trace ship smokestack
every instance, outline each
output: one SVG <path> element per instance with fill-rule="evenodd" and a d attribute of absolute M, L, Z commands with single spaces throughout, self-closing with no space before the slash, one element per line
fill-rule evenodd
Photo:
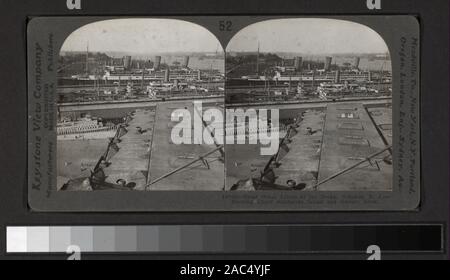
<path fill-rule="evenodd" d="M 324 70 L 326 71 L 330 71 L 331 67 L 332 59 L 332 57 L 326 57 L 325 59 L 325 63 Z"/>
<path fill-rule="evenodd" d="M 157 70 L 160 68 L 161 58 L 161 56 L 156 56 L 155 59 L 153 66 L 154 69 Z"/>
<path fill-rule="evenodd" d="M 337 70 L 335 74 L 335 78 L 334 82 L 337 84 L 341 83 L 340 82 L 340 70 Z"/>
<path fill-rule="evenodd" d="M 302 57 L 295 57 L 294 64 L 294 66 L 297 72 L 300 72 L 302 69 L 302 64 L 303 62 Z"/>
<path fill-rule="evenodd" d="M 354 58 L 354 62 L 353 66 L 355 69 L 359 69 L 360 59 L 360 57 L 356 57 Z"/>
<path fill-rule="evenodd" d="M 164 78 L 164 82 L 168 83 L 170 80 L 170 71 L 171 70 L 167 69 L 166 68 Z"/>
<path fill-rule="evenodd" d="M 189 56 L 185 56 L 183 59 L 182 67 L 184 68 L 188 68 L 189 62 Z"/>
<path fill-rule="evenodd" d="M 123 65 L 126 70 L 129 70 L 131 68 L 132 60 L 131 61 L 131 56 L 124 56 L 123 59 Z"/>

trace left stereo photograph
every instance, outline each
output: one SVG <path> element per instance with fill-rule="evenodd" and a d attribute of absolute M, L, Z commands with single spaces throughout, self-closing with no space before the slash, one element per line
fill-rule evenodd
<path fill-rule="evenodd" d="M 204 109 L 214 108 L 220 111 L 223 105 L 224 71 L 224 52 L 215 36 L 206 29 L 196 24 L 174 19 L 141 19 L 117 19 L 95 22 L 81 27 L 68 36 L 59 51 L 57 73 L 57 121 L 56 125 L 57 143 L 57 182 L 56 189 L 62 191 L 123 190 L 222 190 L 224 183 L 223 148 L 212 144 L 177 143 L 177 134 L 171 135 L 180 118 L 193 120 L 194 116 L 201 113 L 194 105 L 193 100 L 201 101 Z M 184 123 L 187 129 L 191 127 L 189 123 Z"/>

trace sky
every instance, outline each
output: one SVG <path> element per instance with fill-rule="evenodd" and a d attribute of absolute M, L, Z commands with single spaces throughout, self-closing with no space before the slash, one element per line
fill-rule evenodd
<path fill-rule="evenodd" d="M 216 52 L 217 48 L 221 51 L 219 43 L 215 36 L 206 29 L 196 24 L 174 19 L 118 19 L 95 22 L 84 26 L 73 32 L 65 41 L 61 49 L 62 52 L 73 51 L 86 51 L 89 44 L 89 51 L 96 52 L 125 52 L 145 54 L 151 53 L 172 52 Z"/>
<path fill-rule="evenodd" d="M 261 52 L 287 52 L 308 54 L 312 55 L 329 54 L 358 53 L 387 53 L 388 49 L 384 41 L 378 33 L 366 26 L 348 21 L 329 19 L 307 18 L 300 19 L 284 19 L 270 20 L 253 24 L 243 29 L 236 34 L 229 43 L 227 47 L 227 51 L 240 52 L 253 52 L 257 50 L 259 41 Z"/>

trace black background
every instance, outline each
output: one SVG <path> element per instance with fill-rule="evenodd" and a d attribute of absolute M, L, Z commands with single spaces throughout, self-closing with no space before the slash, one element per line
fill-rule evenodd
<path fill-rule="evenodd" d="M 6 226 L 61 225 L 125 225 L 170 224 L 248 224 L 361 223 L 447 223 L 449 218 L 449 97 L 448 79 L 449 75 L 449 0 L 382 0 L 382 10 L 367 10 L 366 0 L 280 0 L 276 1 L 238 0 L 217 1 L 205 0 L 148 1 L 142 0 L 115 1 L 111 0 L 82 0 L 82 10 L 67 10 L 66 0 L 0 0 L 0 141 L 0 258 L 53 258 L 66 259 L 65 255 L 44 256 L 40 255 L 6 256 Z M 135 15 L 140 16 L 163 15 L 311 15 L 344 15 L 409 14 L 418 16 L 421 26 L 421 102 L 422 200 L 420 210 L 415 212 L 348 212 L 318 213 L 310 212 L 294 213 L 124 213 L 32 213 L 27 206 L 27 121 L 26 28 L 27 18 L 32 16 L 99 15 Z M 351 258 L 364 259 L 365 255 L 305 255 L 239 256 L 208 256 L 209 259 L 220 258 L 237 259 L 250 258 Z M 174 255 L 88 255 L 83 258 L 172 258 Z M 447 258 L 447 254 L 441 255 L 436 254 L 408 255 L 395 254 L 382 256 L 386 258 Z M 174 257 L 192 259 L 196 256 L 183 255 Z"/>

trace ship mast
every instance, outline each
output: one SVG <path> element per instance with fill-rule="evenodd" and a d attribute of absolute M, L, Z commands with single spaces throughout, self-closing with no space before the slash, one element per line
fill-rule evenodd
<path fill-rule="evenodd" d="M 89 56 L 89 41 L 87 42 L 86 55 L 86 63 L 85 67 L 86 75 L 89 75 L 89 64 L 88 66 L 89 60 L 88 62 Z"/>
<path fill-rule="evenodd" d="M 144 81 L 145 75 L 144 77 L 145 73 L 145 66 L 143 63 L 142 72 L 141 89 L 143 93 L 144 91 Z"/>
<path fill-rule="evenodd" d="M 258 41 L 257 57 L 256 58 L 256 74 L 259 75 L 259 64 L 260 48 L 260 42 Z"/>

